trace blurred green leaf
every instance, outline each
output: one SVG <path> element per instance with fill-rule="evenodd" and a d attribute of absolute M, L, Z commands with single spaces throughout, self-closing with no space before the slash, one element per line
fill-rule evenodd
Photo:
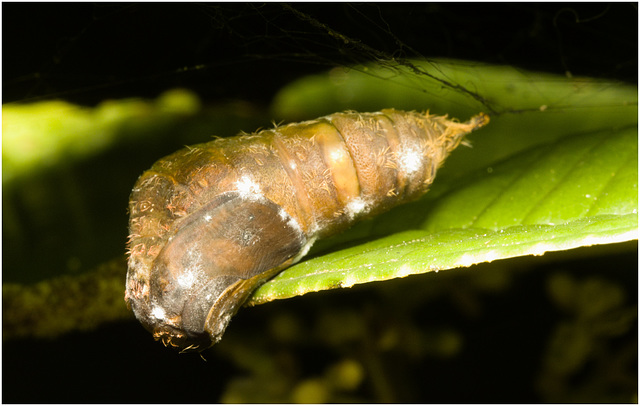
<path fill-rule="evenodd" d="M 135 134 L 139 138 L 146 137 L 151 138 L 157 130 L 174 123 L 180 118 L 192 116 L 200 110 L 200 102 L 195 94 L 179 89 L 165 93 L 152 102 L 138 99 L 105 101 L 95 108 L 82 107 L 57 100 L 30 104 L 8 104 L 2 106 L 2 159 L 3 185 L 32 172 L 41 171 L 72 160 L 77 160 L 97 154 L 111 147 L 129 134 Z"/>

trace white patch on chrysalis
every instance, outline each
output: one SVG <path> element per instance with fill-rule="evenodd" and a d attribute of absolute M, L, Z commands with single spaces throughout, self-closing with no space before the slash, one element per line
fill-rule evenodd
<path fill-rule="evenodd" d="M 199 281 L 197 280 L 202 277 L 202 254 L 197 247 L 190 247 L 185 254 L 185 262 L 189 266 L 185 266 L 176 278 L 176 282 L 181 288 L 186 289 L 190 288 Z"/>
<path fill-rule="evenodd" d="M 196 273 L 192 270 L 186 270 L 180 274 L 176 279 L 179 286 L 183 288 L 189 288 L 197 281 L 197 277 Z"/>
<path fill-rule="evenodd" d="M 315 216 L 312 220 L 312 222 L 308 225 L 306 235 L 309 237 L 317 238 L 315 237 L 323 230 L 323 226 L 318 220 Z"/>
<path fill-rule="evenodd" d="M 422 155 L 416 150 L 411 149 L 403 151 L 399 158 L 399 163 L 402 171 L 408 174 L 412 174 L 418 171 L 422 166 Z"/>
<path fill-rule="evenodd" d="M 335 148 L 331 150 L 330 155 L 332 162 L 342 162 L 345 158 L 346 160 L 346 155 L 344 150 L 339 148 Z"/>
<path fill-rule="evenodd" d="M 288 226 L 302 233 L 302 229 L 298 221 L 291 216 L 281 207 L 278 212 L 280 218 L 284 221 L 286 221 Z"/>
<path fill-rule="evenodd" d="M 259 185 L 252 179 L 248 176 L 245 175 L 240 178 L 240 180 L 235 183 L 236 189 L 240 194 L 242 198 L 243 197 L 247 198 L 251 197 L 255 197 L 255 195 L 261 195 L 261 190 Z"/>
<path fill-rule="evenodd" d="M 307 254 L 312 246 L 315 242 L 317 238 L 318 237 L 314 236 L 307 240 L 307 241 L 300 251 L 294 258 L 292 262 L 292 265 L 296 263 Z"/>
<path fill-rule="evenodd" d="M 159 320 L 164 320 L 166 316 L 166 313 L 164 309 L 158 306 L 154 306 L 151 312 L 151 315 L 155 318 Z"/>
<path fill-rule="evenodd" d="M 355 198 L 347 203 L 346 207 L 346 212 L 350 219 L 353 219 L 358 216 L 362 214 L 368 212 L 369 206 L 363 199 L 359 198 Z"/>

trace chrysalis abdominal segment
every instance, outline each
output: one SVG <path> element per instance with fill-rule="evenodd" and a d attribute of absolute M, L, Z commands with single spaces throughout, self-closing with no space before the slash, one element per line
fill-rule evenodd
<path fill-rule="evenodd" d="M 488 123 L 489 117 L 481 113 L 464 124 L 440 116 L 389 109 L 374 113 L 338 113 L 310 121 L 286 125 L 254 134 L 216 140 L 184 149 L 158 161 L 139 178 L 132 192 L 129 205 L 130 217 L 129 257 L 125 299 L 143 325 L 166 345 L 185 350 L 202 350 L 219 341 L 231 318 L 256 287 L 305 255 L 314 241 L 345 229 L 358 220 L 387 210 L 394 206 L 416 199 L 425 193 L 448 154 L 459 145 L 466 134 Z"/>

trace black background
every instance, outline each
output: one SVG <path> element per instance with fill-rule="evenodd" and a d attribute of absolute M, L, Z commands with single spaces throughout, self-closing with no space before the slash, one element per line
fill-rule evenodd
<path fill-rule="evenodd" d="M 3 102 L 58 97 L 75 102 L 93 104 L 110 97 L 143 96 L 153 97 L 163 90 L 180 86 L 192 88 L 208 101 L 238 98 L 268 102 L 277 89 L 297 77 L 343 63 L 361 62 L 372 57 L 355 46 L 330 37 L 325 32 L 298 18 L 285 7 L 277 4 L 125 4 L 127 3 L 3 4 Z M 296 9 L 363 45 L 393 57 L 445 57 L 512 65 L 555 73 L 609 78 L 637 82 L 637 10 L 635 4 L 421 4 L 311 4 L 295 4 Z"/>
<path fill-rule="evenodd" d="M 3 102 L 23 102 L 58 98 L 92 106 L 107 98 L 153 97 L 173 87 L 188 87 L 210 102 L 242 99 L 267 106 L 275 91 L 295 78 L 335 66 L 370 60 L 374 53 L 364 50 L 365 46 L 394 57 L 444 57 L 491 62 L 556 73 L 598 77 L 637 83 L 637 4 L 421 4 L 295 4 L 291 6 L 357 42 L 344 42 L 296 17 L 287 7 L 277 4 L 147 4 L 3 3 Z M 180 356 L 151 341 L 149 334 L 133 321 L 100 328 L 96 333 L 68 335 L 54 341 L 23 340 L 3 343 L 3 402 L 108 402 L 216 402 L 227 380 L 236 372 L 231 364 L 213 354 L 206 363 L 197 356 Z M 506 358 L 518 355 L 517 336 L 501 357 L 476 358 L 474 368 L 449 364 L 440 365 L 442 375 L 424 377 L 444 382 L 412 401 L 457 402 L 537 402 L 533 389 L 523 383 L 535 372 L 510 370 Z M 238 331 L 255 324 L 266 310 L 261 307 L 237 316 Z M 493 374 L 500 381 L 499 391 L 482 383 L 473 386 L 478 376 Z M 489 333 L 476 325 L 474 348 L 482 355 L 482 338 Z M 521 281 L 532 292 L 542 289 L 540 279 Z M 312 300 L 346 300 L 343 293 L 334 292 Z M 267 306 L 273 309 L 302 302 L 296 299 Z M 538 308 L 516 317 L 535 318 Z M 509 308 L 509 302 L 492 303 L 497 309 Z M 515 318 L 504 311 L 495 317 Z M 504 358 L 504 365 L 487 366 Z M 527 295 L 512 299 L 527 302 Z M 501 324 L 506 331 L 513 331 L 509 325 Z"/>

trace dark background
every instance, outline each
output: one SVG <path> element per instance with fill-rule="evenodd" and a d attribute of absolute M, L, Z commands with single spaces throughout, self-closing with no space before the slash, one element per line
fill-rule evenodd
<path fill-rule="evenodd" d="M 241 99 L 266 107 L 277 90 L 293 79 L 338 65 L 370 61 L 377 56 L 410 57 L 444 57 L 513 65 L 532 70 L 637 82 L 637 4 L 419 4 L 292 4 L 294 8 L 352 40 L 345 42 L 279 4 L 146 4 L 3 3 L 3 103 L 59 99 L 92 106 L 108 98 L 153 97 L 168 89 L 182 86 L 193 90 L 209 103 Z M 242 372 L 214 349 L 204 362 L 197 356 L 180 356 L 154 342 L 135 321 L 103 327 L 94 333 L 74 333 L 53 341 L 26 340 L 3 342 L 3 402 L 189 403 L 217 401 L 230 377 Z M 423 380 L 432 382 L 426 390 L 396 400 L 418 402 L 540 402 L 530 382 L 536 371 L 520 366 L 538 355 L 552 322 L 535 320 L 542 310 L 526 305 L 543 299 L 545 266 L 517 280 L 515 291 L 519 293 L 488 300 L 487 308 L 495 309 L 492 326 L 480 323 L 468 326 L 469 343 L 463 358 L 455 362 L 435 362 L 409 371 L 418 388 Z M 294 307 L 301 313 L 327 302 L 358 307 L 379 300 L 373 288 L 363 287 L 265 305 L 238 315 L 233 324 L 237 331 L 256 335 L 268 313 Z M 561 266 L 589 273 L 621 261 L 611 277 L 637 287 L 637 276 L 625 272 L 638 256 L 633 253 L 590 261 L 575 261 Z M 437 324 L 441 318 L 456 317 L 455 311 L 440 303 L 434 316 L 418 316 L 418 321 Z M 318 360 L 325 356 L 308 347 L 298 355 Z M 519 331 L 522 319 L 532 320 L 527 331 Z M 123 213 L 123 251 L 126 220 Z"/>
<path fill-rule="evenodd" d="M 361 44 L 393 57 L 445 57 L 519 66 L 528 69 L 637 82 L 637 9 L 635 4 L 420 4 L 296 4 L 292 6 L 355 41 L 356 45 L 331 37 L 322 29 L 301 20 L 287 8 L 277 4 L 131 4 L 123 3 L 74 4 L 29 4 L 3 4 L 3 102 L 59 97 L 75 102 L 94 104 L 106 99 L 133 96 L 154 97 L 163 90 L 180 86 L 193 89 L 207 100 L 240 98 L 268 103 L 275 91 L 293 79 L 311 72 L 323 71 L 337 64 L 349 64 L 371 60 L 373 55 L 358 49 Z"/>

